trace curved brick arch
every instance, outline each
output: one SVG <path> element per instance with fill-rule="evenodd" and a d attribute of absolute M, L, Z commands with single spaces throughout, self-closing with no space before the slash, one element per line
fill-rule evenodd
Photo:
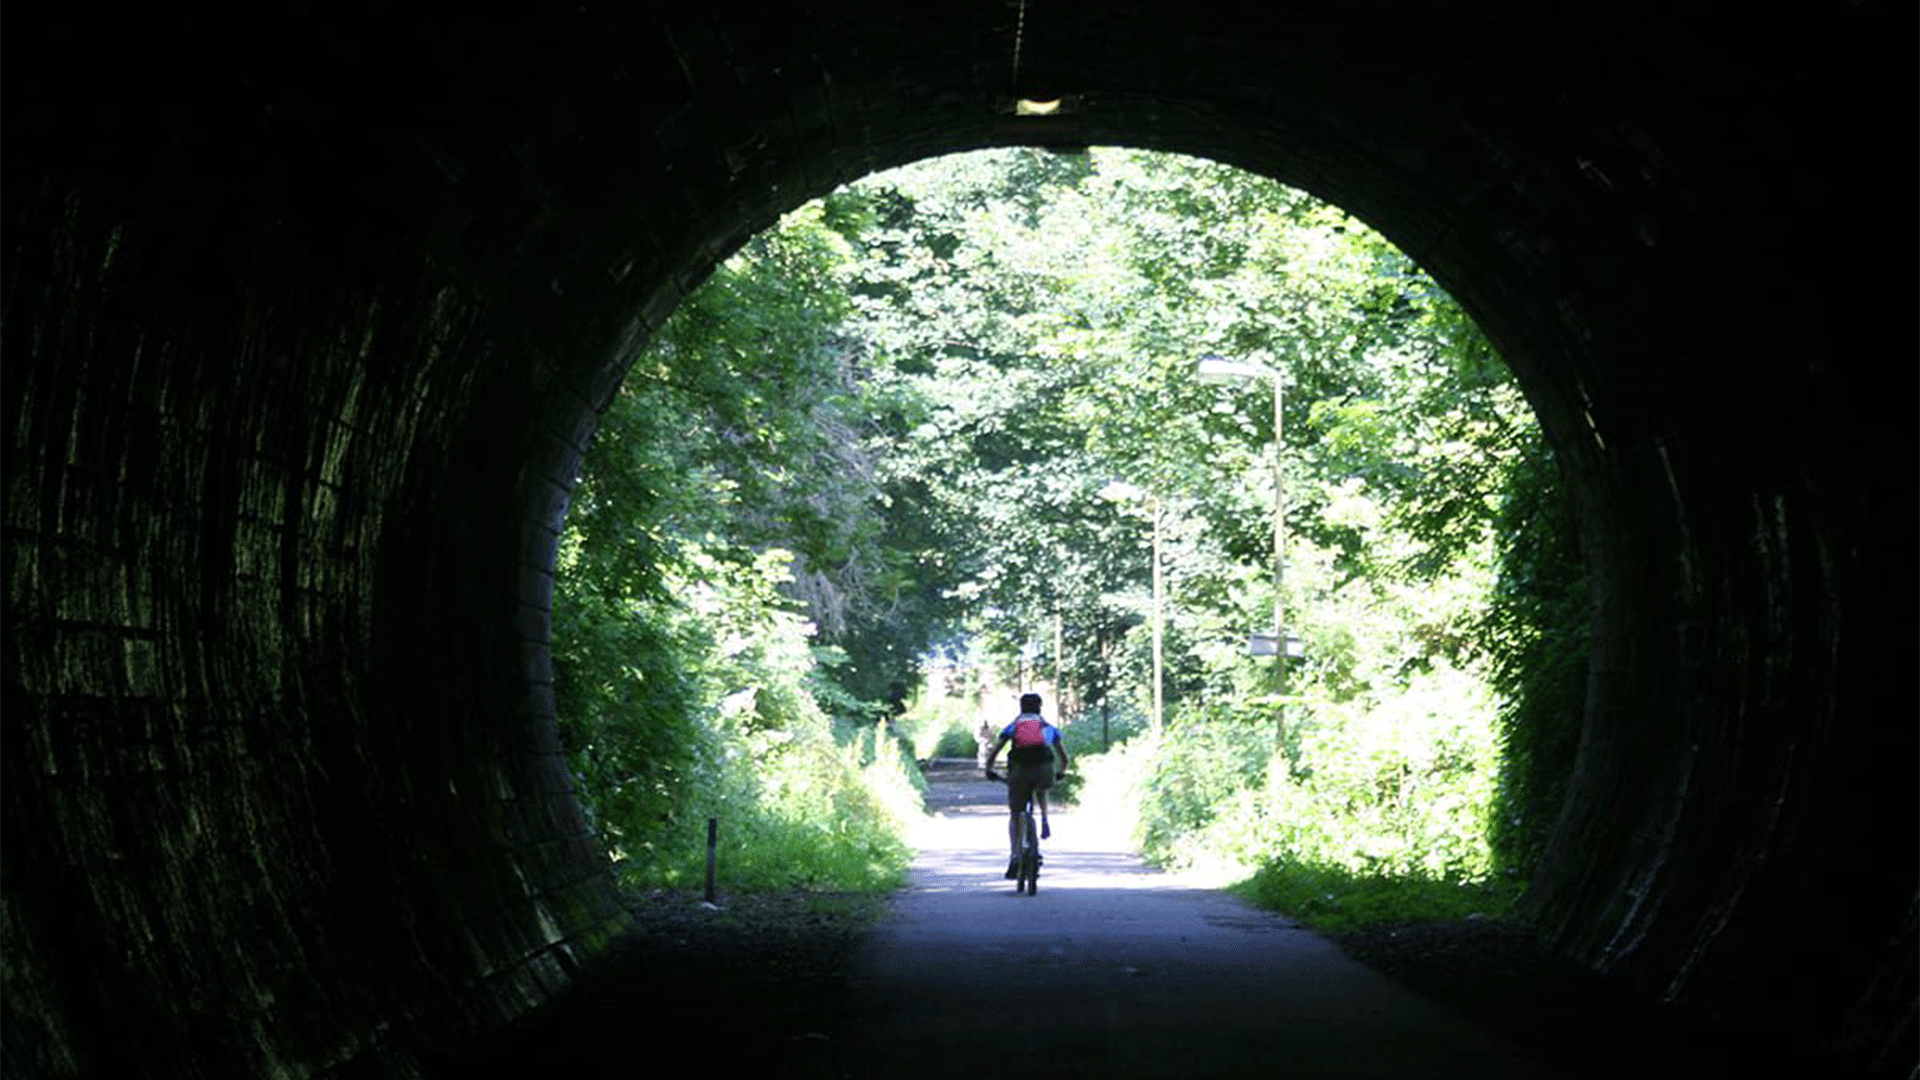
<path fill-rule="evenodd" d="M 622 922 L 556 755 L 545 646 L 552 547 L 574 466 L 628 352 L 719 257 L 785 207 L 876 168 L 939 152 L 1006 143 L 1121 143 L 1204 154 L 1277 176 L 1361 213 L 1433 270 L 1493 334 L 1535 403 L 1583 506 L 1597 597 L 1592 708 L 1570 810 L 1528 903 L 1566 950 L 1622 978 L 1750 1020 L 1788 1011 L 1870 1042 L 1911 1012 L 1915 830 L 1911 709 L 1914 373 L 1908 324 L 1912 267 L 1867 274 L 1881 247 L 1859 221 L 1910 238 L 1912 169 L 1880 131 L 1912 131 L 1911 87 L 1898 84 L 1913 14 L 1886 3 L 1785 8 L 1736 26 L 1601 3 L 1465 11 L 1380 4 L 1253 14 L 1205 5 L 1029 4 L 1013 72 L 1014 4 L 931 12 L 847 2 L 798 16 L 707 11 L 668 21 L 585 6 L 492 21 L 258 15 L 217 35 L 183 23 L 8 25 L 3 331 L 7 413 L 3 908 L 8 1069 L 125 1075 L 398 1072 L 546 999 Z M 1070 95 L 1063 115 L 1015 119 L 998 106 L 1015 93 Z"/>

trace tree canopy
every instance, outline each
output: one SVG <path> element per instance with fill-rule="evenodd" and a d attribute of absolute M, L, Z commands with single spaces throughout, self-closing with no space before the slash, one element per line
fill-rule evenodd
<path fill-rule="evenodd" d="M 1503 735 L 1494 713 L 1528 694 L 1529 673 L 1553 670 L 1548 739 L 1529 739 L 1548 773 L 1566 755 L 1572 660 L 1585 654 L 1570 526 L 1553 495 L 1552 465 L 1521 396 L 1475 325 L 1423 271 L 1365 224 L 1296 190 L 1221 164 L 1171 155 L 1102 148 L 1071 154 L 1022 148 L 954 155 L 874 175 L 797 209 L 720 266 L 637 358 L 600 432 L 570 514 L 556 613 L 562 715 L 578 760 L 662 801 L 695 758 L 675 732 L 755 702 L 743 730 L 780 729 L 811 713 L 867 720 L 899 712 L 937 652 L 1010 673 L 1034 657 L 1069 719 L 1094 707 L 1138 716 L 1153 698 L 1152 633 L 1164 635 L 1166 708 L 1219 725 L 1264 720 L 1288 706 L 1286 761 L 1301 780 L 1332 767 L 1324 748 L 1363 737 L 1358 716 L 1452 715 L 1455 758 L 1486 758 Z M 1247 657 L 1248 633 L 1274 629 L 1274 507 L 1285 505 L 1284 620 L 1307 644 L 1278 700 L 1272 662 Z M 1268 380 L 1221 386 L 1199 380 L 1195 362 L 1211 354 L 1276 372 L 1285 394 L 1277 433 Z M 1538 838 L 1555 795 L 1551 779 L 1515 784 L 1509 836 Z M 1475 782 L 1483 799 L 1497 781 L 1482 761 Z M 1156 560 L 1165 598 L 1153 603 Z"/>

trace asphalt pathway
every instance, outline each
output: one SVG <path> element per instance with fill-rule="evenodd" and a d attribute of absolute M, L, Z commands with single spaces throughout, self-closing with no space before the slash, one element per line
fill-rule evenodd
<path fill-rule="evenodd" d="M 908 885 L 856 960 L 851 981 L 853 1021 L 842 1049 L 844 1075 L 863 1077 L 1276 1077 L 1416 1080 L 1546 1078 L 1561 1075 L 1528 1059 L 1515 1046 L 1347 957 L 1322 936 L 1225 894 L 1146 867 L 1104 822 L 1070 812 L 1055 812 L 1038 896 L 1019 896 L 1006 878 L 1004 787 L 985 780 L 971 761 L 939 761 L 929 772 L 928 817 L 913 838 L 919 851 Z"/>

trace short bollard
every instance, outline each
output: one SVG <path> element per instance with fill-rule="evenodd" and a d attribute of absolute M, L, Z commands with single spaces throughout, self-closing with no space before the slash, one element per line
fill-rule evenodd
<path fill-rule="evenodd" d="M 707 831 L 706 873 L 705 878 L 705 900 L 709 903 L 715 902 L 715 885 L 718 817 L 708 819 Z"/>

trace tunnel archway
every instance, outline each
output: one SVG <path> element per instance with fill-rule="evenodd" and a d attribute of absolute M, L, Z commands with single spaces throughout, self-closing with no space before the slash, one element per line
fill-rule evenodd
<path fill-rule="evenodd" d="M 294 11 L 221 27 L 9 14 L 5 129 L 6 677 L 3 755 L 6 1066 L 33 1074 L 400 1074 L 551 997 L 624 921 L 571 793 L 554 736 L 546 643 L 553 549 L 574 469 L 629 352 L 713 264 L 779 211 L 869 171 L 936 153 L 999 144 L 1126 144 L 1209 156 L 1281 179 L 1355 211 L 1433 272 L 1493 337 L 1536 407 L 1581 509 L 1596 601 L 1590 712 L 1572 797 L 1528 906 L 1559 948 L 1625 981 L 1723 1014 L 1874 1050 L 1912 1041 L 1915 894 L 1914 729 L 1906 702 L 1914 636 L 1912 391 L 1910 260 L 1888 267 L 1882 236 L 1912 236 L 1912 161 L 1884 132 L 1910 132 L 1912 11 L 1890 3 L 1780 6 L 1732 28 L 1706 17 L 1592 2 L 1519 9 L 1008 4 L 922 11 L 852 1 L 804 11 L 641 13 L 582 6 L 493 20 Z M 1014 116 L 1011 100 L 1060 96 L 1053 116 Z M 1800 226 L 1825 208 L 1844 208 L 1850 225 Z"/>

